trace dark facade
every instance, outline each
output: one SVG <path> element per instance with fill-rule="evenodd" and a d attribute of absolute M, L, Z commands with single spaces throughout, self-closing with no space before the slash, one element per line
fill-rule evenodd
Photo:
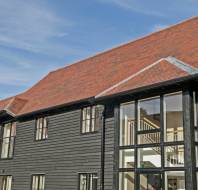
<path fill-rule="evenodd" d="M 197 52 L 198 16 L 190 20 L 122 46 L 95 56 L 67 67 L 62 68 L 52 72 L 24 93 L 0 101 L 0 190 L 198 190 L 198 93 L 197 84 L 198 72 L 197 63 L 198 59 Z"/>
<path fill-rule="evenodd" d="M 22 118 L 18 118 L 16 122 L 16 131 L 15 144 L 13 158 L 5 159 L 1 159 L 0 164 L 0 176 L 12 176 L 12 190 L 23 190 L 32 189 L 32 175 L 45 175 L 45 189 L 50 190 L 55 189 L 60 190 L 62 189 L 75 190 L 79 189 L 79 174 L 97 174 L 97 189 L 112 190 L 147 189 L 196 189 L 196 171 L 195 147 L 197 138 L 195 132 L 197 129 L 197 117 L 195 113 L 196 109 L 194 102 L 196 99 L 195 90 L 179 88 L 176 90 L 165 90 L 164 92 L 157 90 L 146 94 L 138 93 L 134 96 L 129 95 L 104 102 L 99 107 L 99 130 L 95 132 L 83 134 L 81 130 L 82 126 L 82 111 L 83 105 L 79 108 L 70 108 L 62 110 L 58 110 L 44 114 L 48 121 L 48 138 L 45 140 L 35 140 L 35 129 L 37 116 L 33 116 Z M 183 127 L 179 133 L 176 129 L 168 135 L 169 140 L 165 140 L 166 127 L 164 127 L 165 113 L 165 104 L 169 105 L 174 111 L 178 110 L 178 114 L 172 112 L 167 116 L 166 125 L 168 121 L 171 129 L 177 124 Z M 141 118 L 142 117 L 158 127 L 153 129 L 148 127 L 144 130 L 139 130 Z M 132 117 L 126 122 L 135 122 L 126 126 L 131 131 L 123 132 L 122 126 L 123 113 L 128 117 Z M 167 104 L 165 99 L 170 96 L 174 98 Z M 170 178 L 169 181 L 173 186 L 171 187 L 167 186 L 167 176 Z M 178 117 L 182 123 L 177 122 Z M 174 187 L 174 182 L 179 186 Z M 126 139 L 120 135 L 126 135 Z M 175 151 L 171 157 L 170 153 Z M 10 121 L 3 121 L 2 124 Z M 145 123 L 141 126 L 149 125 Z"/>

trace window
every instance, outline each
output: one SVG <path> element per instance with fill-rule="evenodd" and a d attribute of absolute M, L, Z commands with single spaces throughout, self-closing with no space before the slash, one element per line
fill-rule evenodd
<path fill-rule="evenodd" d="M 97 106 L 91 106 L 89 107 L 83 108 L 82 111 L 82 127 L 81 132 L 84 133 L 89 133 L 97 131 L 99 128 L 99 110 Z"/>
<path fill-rule="evenodd" d="M 196 177 L 197 189 L 198 190 L 198 172 L 196 172 Z"/>
<path fill-rule="evenodd" d="M 141 100 L 138 103 L 138 138 L 138 144 L 149 144 L 160 143 L 160 97 L 156 97 L 154 98 L 153 98 Z"/>
<path fill-rule="evenodd" d="M 12 178 L 12 176 L 0 176 L 0 190 L 11 190 Z"/>
<path fill-rule="evenodd" d="M 179 141 L 183 141 L 183 114 L 182 97 L 182 93 L 177 93 L 175 94 L 169 94 L 164 96 L 164 127 L 165 127 L 164 131 L 165 137 L 164 135 L 164 140 L 167 142 Z"/>
<path fill-rule="evenodd" d="M 134 183 L 135 179 L 134 178 L 134 172 L 120 172 L 119 175 L 119 190 L 135 190 Z"/>
<path fill-rule="evenodd" d="M 41 174 L 43 175 L 40 174 L 38 175 L 33 175 L 32 178 L 32 190 L 44 190 L 45 188 L 45 175 Z"/>
<path fill-rule="evenodd" d="M 134 145 L 135 129 L 135 104 L 133 101 L 132 103 L 124 104 L 120 106 L 120 146 Z"/>
<path fill-rule="evenodd" d="M 159 147 L 149 147 L 147 148 L 139 148 L 138 151 L 138 167 L 141 168 L 156 168 L 161 167 L 161 148 Z"/>
<path fill-rule="evenodd" d="M 184 167 L 184 145 L 179 145 L 177 146 L 165 146 L 164 151 L 165 149 L 165 167 Z"/>
<path fill-rule="evenodd" d="M 143 173 L 139 175 L 139 189 L 142 190 L 162 190 L 162 175 L 157 173 Z"/>
<path fill-rule="evenodd" d="M 183 190 L 187 189 L 185 187 L 185 172 L 183 171 L 169 171 L 165 172 L 165 190 Z"/>
<path fill-rule="evenodd" d="M 160 128 L 160 98 L 158 97 L 149 99 L 141 100 L 140 100 L 138 105 L 139 111 L 139 120 L 138 131 L 144 131 L 155 130 Z"/>
<path fill-rule="evenodd" d="M 48 138 L 48 127 L 47 118 L 45 117 L 41 117 L 40 119 L 39 117 L 36 121 L 36 125 L 35 138 L 37 141 L 40 140 L 44 140 Z"/>
<path fill-rule="evenodd" d="M 13 123 L 8 123 L 4 125 L 3 126 L 1 130 L 2 132 L 1 139 L 2 137 L 1 142 L 1 158 L 3 159 L 12 158 L 13 156 L 15 140 L 16 132 L 16 124 L 15 122 Z"/>
<path fill-rule="evenodd" d="M 196 167 L 198 167 L 198 146 L 196 144 L 195 149 L 196 161 Z"/>
<path fill-rule="evenodd" d="M 120 164 L 120 168 L 134 168 L 135 166 L 135 162 L 134 149 L 122 149 L 124 150 L 120 150 L 119 160 Z"/>
<path fill-rule="evenodd" d="M 79 180 L 80 178 L 79 185 L 79 190 L 97 190 L 97 181 L 98 179 L 97 174 L 87 173 L 82 173 L 84 174 L 79 174 Z"/>

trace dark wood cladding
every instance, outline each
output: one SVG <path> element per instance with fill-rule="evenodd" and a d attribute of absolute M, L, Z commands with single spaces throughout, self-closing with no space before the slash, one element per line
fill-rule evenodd
<path fill-rule="evenodd" d="M 74 110 L 48 116 L 49 128 L 49 139 L 42 141 L 34 141 L 35 120 L 30 120 L 21 122 L 17 122 L 17 133 L 14 157 L 12 160 L 0 160 L 0 175 L 12 175 L 13 177 L 12 190 L 26 190 L 31 189 L 31 174 L 46 174 L 46 190 L 78 190 L 78 173 L 90 172 L 97 173 L 99 178 L 98 183 L 98 189 L 100 189 L 101 156 L 101 139 L 102 119 L 100 125 L 100 131 L 90 134 L 81 134 L 80 129 L 81 109 Z M 105 150 L 105 173 L 104 190 L 112 190 L 113 160 L 113 149 L 114 139 L 113 141 L 114 118 L 110 116 L 105 122 L 106 145 Z M 101 117 L 103 108 L 101 107 Z"/>

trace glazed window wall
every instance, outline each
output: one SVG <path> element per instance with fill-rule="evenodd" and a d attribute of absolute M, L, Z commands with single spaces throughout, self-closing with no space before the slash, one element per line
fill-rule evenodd
<path fill-rule="evenodd" d="M 119 139 L 119 190 L 129 190 L 133 189 L 144 190 L 165 190 L 185 190 L 185 179 L 184 156 L 184 143 L 183 120 L 183 108 L 182 91 L 170 94 L 165 94 L 160 96 L 137 100 L 133 102 L 125 103 L 120 105 L 120 116 Z"/>

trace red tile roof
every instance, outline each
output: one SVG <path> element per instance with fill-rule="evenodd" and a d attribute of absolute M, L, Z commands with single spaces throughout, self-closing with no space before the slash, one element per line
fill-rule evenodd
<path fill-rule="evenodd" d="M 57 70 L 50 73 L 43 79 L 27 91 L 21 94 L 16 96 L 14 102 L 12 98 L 0 101 L 0 110 L 4 110 L 10 103 L 9 111 L 14 113 L 16 115 L 20 115 L 56 106 L 83 100 L 89 98 L 94 97 L 98 95 L 105 96 L 130 90 L 156 83 L 158 83 L 190 75 L 191 74 L 174 65 L 165 60 L 159 61 L 159 64 L 155 65 L 144 71 L 145 68 L 157 61 L 168 56 L 172 56 L 196 68 L 198 67 L 198 16 L 171 27 L 118 47 L 102 53 L 66 67 Z M 137 72 L 138 75 L 125 82 L 120 84 L 119 83 L 136 74 Z M 111 87 L 117 84 L 119 84 L 116 88 L 111 89 Z"/>

